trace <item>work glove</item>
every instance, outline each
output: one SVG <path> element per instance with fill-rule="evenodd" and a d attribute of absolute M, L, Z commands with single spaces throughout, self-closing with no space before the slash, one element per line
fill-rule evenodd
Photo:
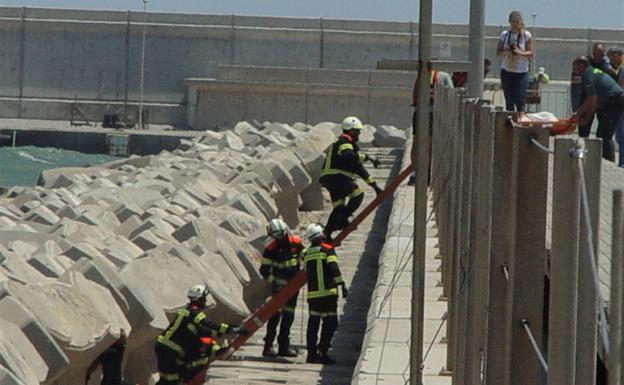
<path fill-rule="evenodd" d="M 375 190 L 376 196 L 378 196 L 384 191 L 375 183 L 370 186 Z"/>
<path fill-rule="evenodd" d="M 381 162 L 375 158 L 369 156 L 369 159 L 372 164 L 373 164 L 374 168 L 378 168 L 381 164 Z"/>
<path fill-rule="evenodd" d="M 246 336 L 250 334 L 249 330 L 241 326 L 242 327 L 233 327 L 231 331 L 236 334 L 243 336 Z"/>
<path fill-rule="evenodd" d="M 343 281 L 341 284 L 340 282 L 342 298 L 345 299 L 347 298 L 348 294 L 348 290 L 345 283 Z"/>

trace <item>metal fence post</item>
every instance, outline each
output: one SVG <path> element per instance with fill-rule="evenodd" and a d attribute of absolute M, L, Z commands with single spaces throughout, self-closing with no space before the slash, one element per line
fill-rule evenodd
<path fill-rule="evenodd" d="M 509 333 L 506 323 L 509 304 L 507 298 L 509 286 L 503 269 L 510 264 L 514 250 L 515 237 L 516 169 L 512 167 L 513 149 L 513 130 L 506 124 L 507 112 L 497 111 L 494 115 L 494 143 L 492 189 L 492 228 L 491 257 L 489 271 L 489 297 L 487 326 L 488 324 L 488 336 L 496 336 L 487 340 L 486 385 L 509 385 L 509 367 L 507 357 L 508 353 Z"/>
<path fill-rule="evenodd" d="M 464 113 L 463 124 L 460 128 L 463 139 L 462 162 L 464 170 L 462 180 L 462 206 L 460 214 L 461 225 L 460 238 L 460 247 L 458 255 L 458 262 L 455 279 L 456 287 L 453 300 L 456 310 L 456 353 L 455 368 L 453 372 L 453 383 L 460 383 L 464 381 L 465 375 L 466 340 L 466 332 L 468 281 L 471 276 L 470 265 L 471 255 L 471 241 L 472 225 L 471 221 L 472 205 L 472 165 L 474 149 L 474 140 L 473 136 L 474 124 L 474 116 L 476 108 L 475 99 L 465 99 L 464 104 Z"/>
<path fill-rule="evenodd" d="M 586 240 L 588 229 L 583 224 L 583 214 L 581 213 L 580 253 L 579 266 L 578 300 L 577 321 L 576 372 L 575 379 L 576 385 L 584 385 L 595 382 L 596 376 L 597 338 L 597 324 L 596 320 L 597 300 L 591 268 L 588 264 L 589 258 L 589 252 L 586 245 Z M 593 243 L 595 255 L 597 256 L 599 251 L 599 242 L 600 182 L 602 145 L 600 139 L 585 139 L 585 147 L 586 151 L 584 163 L 585 179 L 589 204 Z"/>
<path fill-rule="evenodd" d="M 571 157 L 571 151 L 577 145 L 572 138 L 557 138 L 555 142 L 553 195 L 552 204 L 553 208 L 552 221 L 552 238 L 550 268 L 550 284 L 548 358 L 549 366 L 548 385 L 574 385 L 575 379 L 576 320 L 577 312 L 579 246 L 580 214 L 580 178 L 577 159 Z"/>
<path fill-rule="evenodd" d="M 609 385 L 622 385 L 622 329 L 623 311 L 624 307 L 622 302 L 624 298 L 622 290 L 622 284 L 624 271 L 623 264 L 623 259 L 624 213 L 622 203 L 623 190 L 614 190 L 613 195 L 612 236 L 612 242 L 610 298 L 610 325 L 609 329 L 610 343 L 610 351 L 607 364 Z"/>
<path fill-rule="evenodd" d="M 485 363 L 487 307 L 489 292 L 488 279 L 489 275 L 491 234 L 492 178 L 493 143 L 494 139 L 491 107 L 487 105 L 478 108 L 476 116 L 475 155 L 473 167 L 475 171 L 473 183 L 473 190 L 476 194 L 472 203 L 476 210 L 475 221 L 472 229 L 475 237 L 474 252 L 472 260 L 472 277 L 470 284 L 468 303 L 469 313 L 467 331 L 466 374 L 464 384 L 478 385 L 482 383 L 481 379 L 483 376 L 482 369 Z"/>
<path fill-rule="evenodd" d="M 459 278 L 460 273 L 459 260 L 462 250 L 461 237 L 463 224 L 461 220 L 462 216 L 462 207 L 466 204 L 463 200 L 463 188 L 462 184 L 464 167 L 463 159 L 464 145 L 464 136 L 462 131 L 464 116 L 464 108 L 465 106 L 463 96 L 456 94 L 455 98 L 456 108 L 456 120 L 455 125 L 457 132 L 454 149 L 455 157 L 455 195 L 454 199 L 455 203 L 454 220 L 452 265 L 450 268 L 450 287 L 453 289 L 449 292 L 448 303 L 449 315 L 447 357 L 447 369 L 454 372 L 456 365 L 457 340 L 458 310 L 458 306 L 456 298 L 458 291 Z"/>
<path fill-rule="evenodd" d="M 516 201 L 516 227 L 515 252 L 510 263 L 510 289 L 508 299 L 510 304 L 508 324 L 511 339 L 509 346 L 510 385 L 538 384 L 543 373 L 535 352 L 524 329 L 522 320 L 527 320 L 539 347 L 543 347 L 543 320 L 544 284 L 546 249 L 545 243 L 548 167 L 548 154 L 530 142 L 531 137 L 543 145 L 548 147 L 549 139 L 549 128 L 514 128 L 513 132 L 514 142 L 514 166 L 517 170 Z"/>

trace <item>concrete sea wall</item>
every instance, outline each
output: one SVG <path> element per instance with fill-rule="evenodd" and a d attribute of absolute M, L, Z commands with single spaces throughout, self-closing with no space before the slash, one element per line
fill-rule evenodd
<path fill-rule="evenodd" d="M 193 15 L 148 13 L 146 21 L 145 99 L 153 123 L 186 124 L 185 107 L 187 102 L 184 81 L 188 78 L 215 78 L 219 64 L 367 70 L 376 68 L 377 61 L 384 59 L 415 59 L 418 51 L 418 23 L 260 17 L 228 15 Z M 99 119 L 106 112 L 119 112 L 125 108 L 129 113 L 136 115 L 140 91 L 141 46 L 144 15 L 136 12 L 99 11 L 0 7 L 0 20 L 0 114 L 4 117 L 55 119 L 68 119 L 72 101 L 76 97 L 82 106 Z M 554 79 L 569 79 L 570 61 L 579 54 L 586 53 L 593 41 L 604 41 L 609 46 L 623 44 L 621 31 L 559 28 L 539 28 L 535 29 L 536 66 L 544 66 Z M 435 56 L 459 60 L 466 60 L 468 43 L 467 25 L 434 25 L 433 52 Z M 486 31 L 486 56 L 493 58 L 501 26 L 487 26 Z M 498 73 L 496 63 L 492 74 Z"/>

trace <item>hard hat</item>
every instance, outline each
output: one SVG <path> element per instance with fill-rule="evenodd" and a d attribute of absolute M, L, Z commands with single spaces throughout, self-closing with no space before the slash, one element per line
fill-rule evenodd
<path fill-rule="evenodd" d="M 279 238 L 284 236 L 288 234 L 289 230 L 287 224 L 281 219 L 276 218 L 271 220 L 267 226 L 267 235 L 275 238 Z"/>
<path fill-rule="evenodd" d="M 308 241 L 312 241 L 320 237 L 324 237 L 323 228 L 320 224 L 310 224 L 306 229 L 305 236 Z"/>
<path fill-rule="evenodd" d="M 363 127 L 362 123 L 357 117 L 353 116 L 349 116 L 344 119 L 341 125 L 341 129 L 344 131 L 353 130 L 357 130 L 359 131 L 363 129 Z"/>
<path fill-rule="evenodd" d="M 194 285 L 189 289 L 187 293 L 187 297 L 192 301 L 198 300 L 204 298 L 208 295 L 208 290 L 206 286 L 204 285 Z"/>
<path fill-rule="evenodd" d="M 538 72 L 539 73 L 545 73 L 545 68 L 543 67 L 539 67 Z"/>

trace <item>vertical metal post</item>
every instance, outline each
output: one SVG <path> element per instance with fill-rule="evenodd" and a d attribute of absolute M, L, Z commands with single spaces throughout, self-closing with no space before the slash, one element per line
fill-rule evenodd
<path fill-rule="evenodd" d="M 514 251 L 515 238 L 516 194 L 516 176 L 517 170 L 513 167 L 513 130 L 506 124 L 507 113 L 498 110 L 494 117 L 494 150 L 492 188 L 492 232 L 491 255 L 489 279 L 488 330 L 488 336 L 493 336 L 487 340 L 486 384 L 499 385 L 509 385 L 509 379 L 508 344 L 510 339 L 507 320 L 508 310 L 510 306 L 507 299 L 507 294 L 510 290 L 503 268 L 510 265 Z"/>
<path fill-rule="evenodd" d="M 575 385 L 575 363 L 578 279 L 580 213 L 580 178 L 577 159 L 571 157 L 571 151 L 576 145 L 574 140 L 570 138 L 556 138 L 555 143 L 553 193 L 552 239 L 550 269 L 549 338 L 548 360 L 549 366 L 548 385 Z"/>
<path fill-rule="evenodd" d="M 456 339 L 455 366 L 453 372 L 453 382 L 458 384 L 463 382 L 465 378 L 466 350 L 467 334 L 466 326 L 467 326 L 469 283 L 472 278 L 472 267 L 473 241 L 472 237 L 473 227 L 473 207 L 472 203 L 473 191 L 472 184 L 473 170 L 474 140 L 473 135 L 476 104 L 474 99 L 465 99 L 464 104 L 464 124 L 459 127 L 463 140 L 462 161 L 464 169 L 462 181 L 462 208 L 460 214 L 461 225 L 460 240 L 460 251 L 458 255 L 458 265 L 456 271 L 456 287 L 453 300 L 455 304 L 456 313 Z"/>
<path fill-rule="evenodd" d="M 144 129 L 143 118 L 144 88 L 144 75 L 145 59 L 146 27 L 147 15 L 146 11 L 148 0 L 143 0 L 143 16 L 142 43 L 141 55 L 140 76 L 140 91 L 139 114 L 139 129 L 142 130 Z"/>
<path fill-rule="evenodd" d="M 610 348 L 607 365 L 609 385 L 622 385 L 622 341 L 623 299 L 622 284 L 624 272 L 623 264 L 624 250 L 623 240 L 624 232 L 624 210 L 622 204 L 623 190 L 614 190 L 613 195 L 612 238 L 611 274 L 610 316 L 609 324 Z"/>
<path fill-rule="evenodd" d="M 467 91 L 468 97 L 482 97 L 483 93 L 484 64 L 485 54 L 485 0 L 470 0 L 470 7 L 469 42 L 469 53 L 470 69 L 468 79 Z"/>
<path fill-rule="evenodd" d="M 524 128 L 522 129 L 513 129 L 514 139 L 514 161 L 517 172 L 516 234 L 515 251 L 510 266 L 510 290 L 508 300 L 511 305 L 508 322 L 511 338 L 509 347 L 510 385 L 539 384 L 543 373 L 537 357 L 523 326 L 523 319 L 527 319 L 538 347 L 543 347 L 544 286 L 546 251 L 545 239 L 546 229 L 548 166 L 548 154 L 531 143 L 530 139 L 534 138 L 545 147 L 549 145 L 549 128 Z"/>
<path fill-rule="evenodd" d="M 421 369 L 423 354 L 424 289 L 425 271 L 427 196 L 429 125 L 429 92 L 430 88 L 428 80 L 430 75 L 426 65 L 430 60 L 431 49 L 432 19 L 432 0 L 420 0 L 419 46 L 419 62 L 418 107 L 417 124 L 412 151 L 412 161 L 415 171 L 415 201 L 412 278 L 411 328 L 410 347 L 410 385 L 422 385 L 422 376 Z"/>
<path fill-rule="evenodd" d="M 586 242 L 588 230 L 584 224 L 582 211 L 581 213 L 580 251 L 579 268 L 578 299 L 577 326 L 576 369 L 575 381 L 577 385 L 585 385 L 594 382 L 596 377 L 597 338 L 597 296 L 594 288 L 592 271 L 589 265 L 589 252 Z M 585 147 L 586 151 L 584 162 L 584 172 L 589 204 L 593 243 L 595 255 L 598 256 L 599 234 L 600 192 L 600 179 L 602 159 L 601 139 L 585 139 Z"/>
<path fill-rule="evenodd" d="M 320 21 L 320 57 L 319 68 L 324 68 L 324 49 L 325 35 L 323 19 L 321 16 Z"/>
<path fill-rule="evenodd" d="M 123 115 L 124 123 L 128 123 L 128 105 L 129 87 L 130 55 L 131 51 L 130 49 L 131 23 L 131 12 L 129 9 L 127 12 L 127 21 L 125 41 L 126 47 L 125 59 L 124 78 L 124 90 L 125 88 L 124 96 L 124 100 Z"/>
<path fill-rule="evenodd" d="M 535 51 L 533 51 L 533 54 L 531 58 L 531 68 L 530 68 L 532 73 L 536 73 L 535 60 Z M 534 12 L 532 15 L 532 33 L 535 34 L 536 21 L 537 13 Z"/>
<path fill-rule="evenodd" d="M 463 199 L 463 180 L 467 174 L 465 166 L 463 161 L 465 148 L 463 130 L 457 129 L 456 138 L 454 149 L 455 157 L 455 210 L 453 242 L 453 247 L 454 251 L 452 256 L 451 277 L 451 285 L 452 289 L 449 294 L 448 304 L 449 312 L 447 357 L 447 369 L 455 373 L 457 363 L 456 359 L 458 342 L 459 338 L 458 333 L 458 320 L 459 308 L 457 296 L 460 290 L 461 276 L 460 256 L 463 252 L 462 236 L 463 228 L 465 224 L 462 220 L 463 206 L 467 204 Z M 455 99 L 456 106 L 454 109 L 456 111 L 456 127 L 464 127 L 465 105 L 463 96 L 457 95 Z"/>
<path fill-rule="evenodd" d="M 467 319 L 467 340 L 465 378 L 464 385 L 477 385 L 482 383 L 482 361 L 486 348 L 487 305 L 489 293 L 488 281 L 490 260 L 492 189 L 493 142 L 494 138 L 492 125 L 490 119 L 491 106 L 478 106 L 475 116 L 475 143 L 476 151 L 473 163 L 474 174 L 473 189 L 477 194 L 473 196 L 472 204 L 476 211 L 475 220 L 471 227 L 475 237 L 474 253 L 472 257 L 472 268 L 468 304 L 469 313 Z"/>
<path fill-rule="evenodd" d="M 25 32 L 26 24 L 25 26 L 26 11 L 26 7 L 22 7 L 21 15 L 20 32 L 19 64 L 18 81 L 19 93 L 17 117 L 21 119 L 22 113 L 22 102 L 24 86 L 24 78 L 25 56 Z"/>

